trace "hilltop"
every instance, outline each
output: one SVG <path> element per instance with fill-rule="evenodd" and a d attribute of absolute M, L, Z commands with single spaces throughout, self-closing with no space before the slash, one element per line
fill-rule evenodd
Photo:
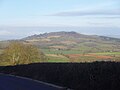
<path fill-rule="evenodd" d="M 106 52 L 107 51 L 112 52 L 116 52 L 120 51 L 120 39 L 109 37 L 94 35 L 86 35 L 75 32 L 68 32 L 62 31 L 60 32 L 53 32 L 47 33 L 36 35 L 29 36 L 25 38 L 22 39 L 24 42 L 36 45 L 41 48 L 53 49 L 60 50 L 77 50 L 81 52 L 104 52 L 102 51 Z"/>

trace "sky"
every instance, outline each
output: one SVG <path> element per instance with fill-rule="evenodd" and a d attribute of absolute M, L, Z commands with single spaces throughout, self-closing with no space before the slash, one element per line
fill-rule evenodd
<path fill-rule="evenodd" d="M 9 39 L 13 39 L 22 38 L 30 35 L 43 33 L 47 32 L 62 31 L 74 31 L 85 34 L 95 34 L 100 35 L 119 36 L 120 34 L 120 0 L 0 0 L 0 40 Z"/>

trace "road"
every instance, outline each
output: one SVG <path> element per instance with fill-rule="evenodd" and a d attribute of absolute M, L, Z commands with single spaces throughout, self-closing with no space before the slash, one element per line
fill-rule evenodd
<path fill-rule="evenodd" d="M 67 89 L 60 87 L 54 85 L 41 82 L 29 79 L 25 78 L 24 78 L 13 76 L 8 75 L 0 74 L 0 90 L 67 90 Z"/>

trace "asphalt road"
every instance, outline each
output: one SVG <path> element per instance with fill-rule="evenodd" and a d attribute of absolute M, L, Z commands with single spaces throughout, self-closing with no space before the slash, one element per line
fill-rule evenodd
<path fill-rule="evenodd" d="M 19 77 L 6 75 L 0 74 L 0 90 L 67 90 L 67 89 L 53 85 L 41 82 L 29 79 Z"/>

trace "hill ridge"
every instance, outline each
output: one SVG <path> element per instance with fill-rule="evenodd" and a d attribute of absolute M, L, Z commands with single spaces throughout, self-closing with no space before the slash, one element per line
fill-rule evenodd
<path fill-rule="evenodd" d="M 86 35 L 82 34 L 72 31 L 69 32 L 63 31 L 59 32 L 53 32 L 41 34 L 29 36 L 23 39 L 22 40 L 26 42 L 31 44 L 36 45 L 41 48 L 45 49 L 46 48 L 50 49 L 65 50 L 79 50 L 81 52 L 99 52 L 97 51 L 101 52 L 112 51 L 116 51 L 114 52 L 120 51 L 120 39 L 116 38 L 108 37 L 104 36 L 92 35 Z"/>

